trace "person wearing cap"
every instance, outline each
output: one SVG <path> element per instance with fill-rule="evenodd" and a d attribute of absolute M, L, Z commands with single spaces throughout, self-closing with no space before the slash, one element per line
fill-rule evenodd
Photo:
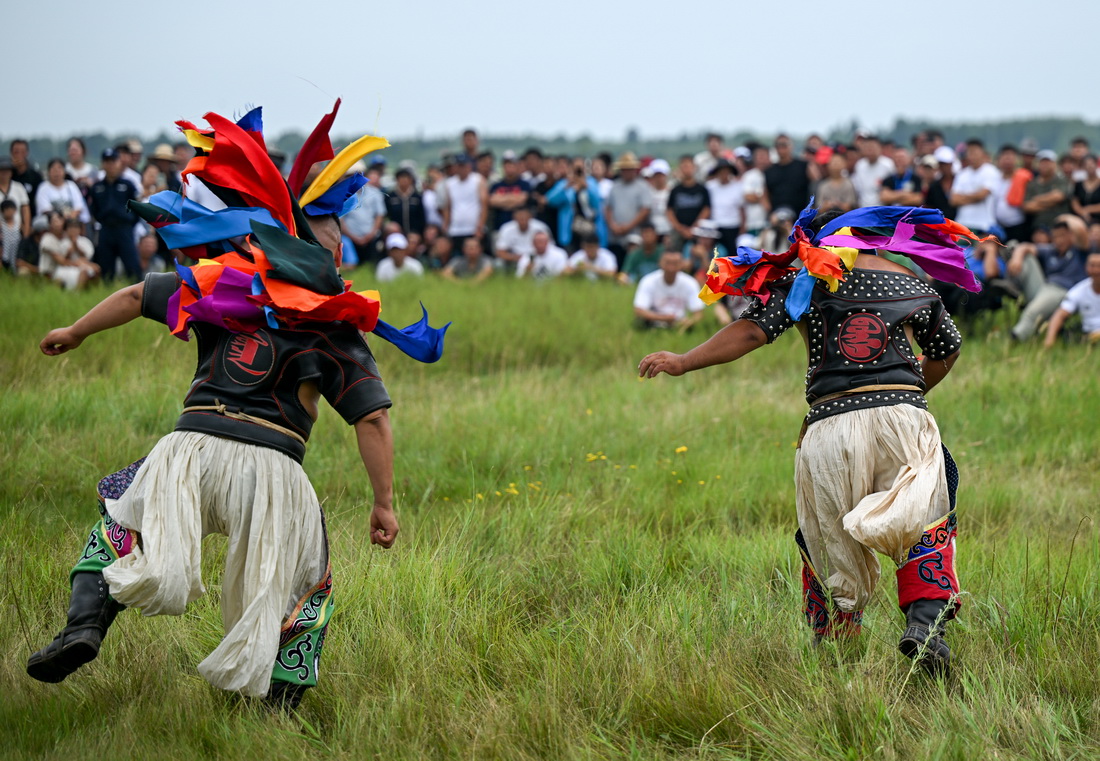
<path fill-rule="evenodd" d="M 695 279 L 683 271 L 683 256 L 678 250 L 663 251 L 659 259 L 659 269 L 648 274 L 639 280 L 633 301 L 633 309 L 637 326 L 641 328 L 675 329 L 685 333 L 704 317 L 704 304 L 699 297 L 699 285 Z"/>
<path fill-rule="evenodd" d="M 935 181 L 929 187 L 925 196 L 924 206 L 940 210 L 946 217 L 951 218 L 955 212 L 955 208 L 950 201 L 950 194 L 954 181 L 956 158 L 955 153 L 949 146 L 941 145 L 935 149 L 931 157 L 936 164 L 937 169 Z"/>
<path fill-rule="evenodd" d="M 568 265 L 568 256 L 565 250 L 553 244 L 549 232 L 539 231 L 532 238 L 533 248 L 532 252 L 523 256 L 518 263 L 516 269 L 516 278 L 549 279 L 562 275 Z"/>
<path fill-rule="evenodd" d="M 1068 180 L 1057 172 L 1057 155 L 1052 149 L 1038 150 L 1036 176 L 1027 184 L 1022 210 L 1030 215 L 1033 227 L 1051 227 L 1058 216 L 1070 212 L 1070 186 Z"/>
<path fill-rule="evenodd" d="M 43 177 L 29 157 L 29 143 L 25 140 L 17 138 L 11 141 L 9 148 L 14 180 L 23 185 L 29 199 L 33 199 L 40 184 L 44 181 Z"/>
<path fill-rule="evenodd" d="M 592 232 L 580 238 L 581 247 L 569 257 L 568 265 L 562 274 L 566 276 L 583 276 L 592 281 L 603 279 L 614 280 L 617 276 L 617 263 L 612 252 L 600 246 L 599 237 Z"/>
<path fill-rule="evenodd" d="M 619 263 L 626 259 L 625 236 L 638 231 L 640 226 L 647 221 L 651 213 L 653 202 L 651 189 L 647 183 L 639 178 L 640 163 L 632 152 L 626 152 L 619 157 L 613 168 L 618 174 L 618 178 L 614 180 L 603 208 L 603 212 L 609 234 L 608 249 L 614 253 Z"/>
<path fill-rule="evenodd" d="M 9 201 L 15 205 L 15 218 L 21 237 L 28 237 L 31 233 L 32 218 L 30 200 L 24 185 L 13 178 L 15 172 L 13 163 L 9 157 L 3 156 L 0 160 L 0 202 Z"/>
<path fill-rule="evenodd" d="M 864 207 L 880 205 L 879 196 L 883 180 L 894 172 L 894 166 L 891 160 L 883 155 L 881 142 L 875 134 L 863 133 L 862 139 L 857 141 L 861 155 L 855 165 L 851 178 L 851 182 L 857 194 L 859 206 Z"/>
<path fill-rule="evenodd" d="M 423 195 L 417 191 L 414 174 L 410 169 L 402 167 L 397 170 L 394 176 L 395 180 L 395 185 L 391 192 L 386 195 L 385 200 L 386 209 L 388 218 L 399 225 L 403 233 L 422 236 L 426 225 L 426 217 Z"/>
<path fill-rule="evenodd" d="M 164 174 L 168 190 L 178 193 L 182 191 L 182 181 L 180 172 L 177 165 L 176 151 L 167 143 L 162 143 L 157 145 L 148 162 L 154 165 Z M 285 160 L 285 153 L 282 158 Z"/>
<path fill-rule="evenodd" d="M 138 220 L 128 207 L 129 202 L 140 199 L 139 189 L 123 178 L 121 157 L 115 149 L 106 149 L 102 155 L 102 169 L 104 176 L 92 186 L 89 196 L 89 209 L 93 218 L 101 225 L 95 253 L 95 263 L 100 266 L 103 281 L 112 281 L 115 277 L 118 261 L 122 262 L 127 278 L 134 282 L 141 278 L 141 270 L 134 239 L 134 227 Z"/>
<path fill-rule="evenodd" d="M 649 182 L 652 192 L 652 203 L 650 221 L 657 231 L 659 236 L 663 238 L 671 232 L 672 228 L 667 215 L 668 205 L 671 191 L 669 184 L 670 165 L 665 159 L 657 158 L 651 161 L 642 172 L 644 178 Z"/>
<path fill-rule="evenodd" d="M 388 255 L 379 262 L 375 273 L 376 279 L 380 282 L 390 282 L 401 276 L 408 275 L 419 277 L 423 276 L 424 272 L 423 265 L 416 259 L 408 254 L 409 242 L 405 235 L 395 232 L 386 236 L 385 245 Z"/>
<path fill-rule="evenodd" d="M 514 210 L 530 203 L 531 185 L 521 177 L 521 166 L 514 151 L 506 151 L 502 156 L 502 177 L 490 186 L 488 200 L 489 206 L 492 210 L 492 231 L 497 232 L 512 219 Z"/>
<path fill-rule="evenodd" d="M 680 157 L 678 166 L 679 182 L 669 193 L 666 215 L 671 231 L 668 243 L 671 248 L 681 249 L 692 239 L 692 229 L 702 220 L 708 219 L 710 212 L 710 197 L 707 188 L 698 181 L 695 163 L 692 156 L 685 154 Z"/>
<path fill-rule="evenodd" d="M 118 158 L 120 162 L 120 174 L 122 179 L 133 186 L 140 198 L 143 188 L 143 182 L 140 174 L 137 170 L 133 149 L 135 143 L 140 155 L 141 145 L 139 141 L 122 141 L 114 147 L 113 152 Z M 105 169 L 101 166 L 97 179 L 102 179 L 106 176 Z"/>
<path fill-rule="evenodd" d="M 741 182 L 735 175 L 735 168 L 731 162 L 723 158 L 717 161 L 711 171 L 712 178 L 706 183 L 710 204 L 710 218 L 718 225 L 721 235 L 721 242 L 728 251 L 735 251 L 743 222 L 744 197 Z"/>
<path fill-rule="evenodd" d="M 484 234 L 488 212 L 488 186 L 481 175 L 473 171 L 470 159 L 464 153 L 455 157 L 456 173 L 445 181 L 446 199 L 441 210 L 446 234 L 451 238 L 454 248 L 459 251 L 464 251 L 465 238 L 474 237 L 481 243 Z"/>

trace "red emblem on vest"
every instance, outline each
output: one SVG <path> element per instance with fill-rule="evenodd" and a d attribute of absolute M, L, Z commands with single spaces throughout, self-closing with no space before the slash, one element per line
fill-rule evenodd
<path fill-rule="evenodd" d="M 846 359 L 861 363 L 868 362 L 876 359 L 884 353 L 888 339 L 888 331 L 884 322 L 877 315 L 862 313 L 849 316 L 841 325 L 838 343 L 840 352 Z"/>
<path fill-rule="evenodd" d="M 236 334 L 227 342 L 224 355 L 224 365 L 226 373 L 232 380 L 243 385 L 255 385 L 268 375 L 274 364 L 274 351 L 269 339 L 261 330 L 254 334 L 242 333 Z"/>

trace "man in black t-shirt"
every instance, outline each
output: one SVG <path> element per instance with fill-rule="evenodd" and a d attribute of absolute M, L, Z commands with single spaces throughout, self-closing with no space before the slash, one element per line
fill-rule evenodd
<path fill-rule="evenodd" d="M 669 250 L 681 250 L 685 242 L 692 238 L 692 229 L 700 220 L 707 219 L 710 213 L 710 199 L 708 189 L 696 179 L 696 168 L 693 157 L 689 155 L 682 155 L 679 162 L 680 183 L 670 190 L 666 214 L 672 227 L 669 244 Z"/>
<path fill-rule="evenodd" d="M 808 204 L 810 196 L 810 184 L 807 162 L 793 156 L 793 143 L 788 136 L 781 134 L 776 139 L 774 146 L 779 160 L 765 170 L 765 179 L 772 210 L 787 207 L 797 213 Z"/>
<path fill-rule="evenodd" d="M 498 231 L 503 225 L 511 220 L 515 209 L 527 205 L 530 195 L 531 185 L 521 177 L 521 166 L 514 152 L 506 151 L 502 157 L 503 177 L 489 188 L 489 206 L 491 210 L 491 227 L 494 232 Z"/>

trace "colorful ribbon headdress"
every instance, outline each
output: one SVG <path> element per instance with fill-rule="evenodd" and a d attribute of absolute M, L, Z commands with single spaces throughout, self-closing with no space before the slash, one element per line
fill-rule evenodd
<path fill-rule="evenodd" d="M 815 282 L 820 280 L 834 293 L 854 265 L 859 251 L 879 249 L 908 256 L 934 279 L 955 284 L 971 292 L 981 291 L 980 284 L 966 264 L 964 248 L 958 244 L 961 238 L 975 243 L 994 239 L 991 235 L 983 238 L 934 209 L 890 206 L 868 207 L 844 213 L 825 223 L 817 233 L 811 233 L 810 226 L 818 212 L 810 204 L 801 212 L 788 239 L 791 244 L 787 251 L 777 254 L 740 246 L 734 255 L 714 258 L 699 298 L 711 305 L 726 295 L 753 296 L 766 303 L 770 295 L 768 284 L 793 272 L 798 272 L 791 286 L 784 305 L 792 319 L 799 320 L 809 307 Z"/>
<path fill-rule="evenodd" d="M 181 284 L 169 304 L 168 324 L 173 335 L 188 341 L 188 325 L 193 321 L 216 324 L 235 331 L 252 332 L 263 326 L 288 330 L 307 322 L 345 321 L 383 338 L 421 362 L 434 362 L 442 355 L 444 335 L 450 323 L 439 329 L 429 327 L 425 309 L 421 321 L 400 330 L 378 319 L 381 303 L 376 291 L 353 292 L 350 281 L 341 280 L 332 254 L 315 239 L 307 216 L 342 215 L 353 209 L 365 179 L 359 172 L 345 177 L 349 169 L 366 154 L 390 145 L 383 137 L 363 136 L 335 154 L 328 134 L 339 108 L 339 99 L 333 110 L 320 121 L 299 153 L 286 182 L 269 157 L 262 131 L 262 111 L 257 107 L 235 122 L 212 112 L 203 116 L 212 129 L 201 130 L 189 121 L 176 122 L 197 154 L 182 172 L 185 180 L 194 174 L 228 206 L 215 212 L 175 192 L 160 192 L 144 203 L 130 203 L 135 212 L 153 227 L 169 247 L 178 249 L 199 263 L 189 268 L 176 264 Z M 306 189 L 301 189 L 312 166 L 321 160 L 329 162 Z"/>

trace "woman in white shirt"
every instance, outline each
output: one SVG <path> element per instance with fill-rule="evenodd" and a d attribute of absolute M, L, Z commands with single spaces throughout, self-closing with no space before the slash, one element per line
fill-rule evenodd
<path fill-rule="evenodd" d="M 76 184 L 65 177 L 65 163 L 59 158 L 50 159 L 47 169 L 47 181 L 42 183 L 38 188 L 35 199 L 35 207 L 36 215 L 44 215 L 50 212 L 57 212 L 67 219 L 78 219 L 87 225 L 91 220 L 84 198 Z"/>
<path fill-rule="evenodd" d="M 89 189 L 96 181 L 98 174 L 98 168 L 85 160 L 86 150 L 84 143 L 80 138 L 73 137 L 69 141 L 67 147 L 68 163 L 64 166 L 68 178 L 74 181 L 82 189 Z"/>
<path fill-rule="evenodd" d="M 705 184 L 710 197 L 710 218 L 718 225 L 720 233 L 720 241 L 729 253 L 737 250 L 737 239 L 740 234 L 743 220 L 744 194 L 741 182 L 735 175 L 733 166 L 727 159 L 720 159 L 712 171 L 712 178 Z"/>

